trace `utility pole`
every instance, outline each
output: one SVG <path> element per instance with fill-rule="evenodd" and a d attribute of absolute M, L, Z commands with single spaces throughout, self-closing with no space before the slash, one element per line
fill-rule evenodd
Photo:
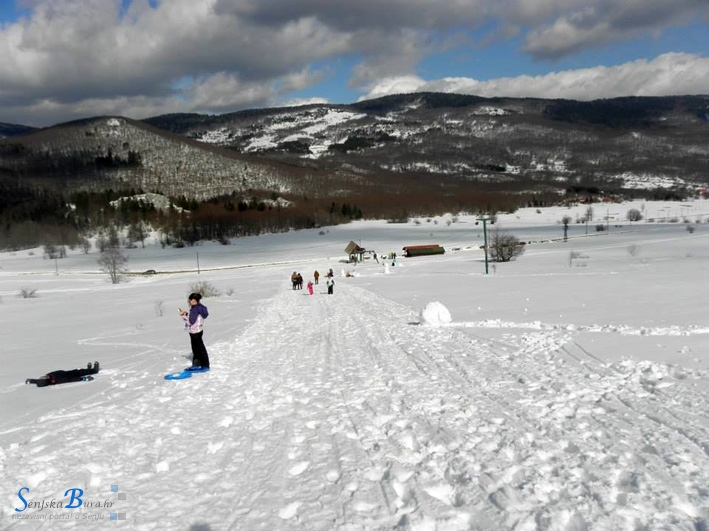
<path fill-rule="evenodd" d="M 488 247 L 487 230 L 486 226 L 488 221 L 492 219 L 486 216 L 481 216 L 483 217 L 477 218 L 477 222 L 478 221 L 483 223 L 484 239 L 484 243 L 485 265 L 485 272 L 486 276 L 489 272 L 488 265 Z"/>

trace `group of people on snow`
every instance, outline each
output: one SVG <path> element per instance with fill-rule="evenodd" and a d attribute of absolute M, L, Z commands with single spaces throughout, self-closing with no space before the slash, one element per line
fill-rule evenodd
<path fill-rule="evenodd" d="M 302 289 L 303 283 L 303 278 L 301 273 L 294 271 L 291 276 L 292 288 L 293 290 Z M 330 268 L 326 275 L 327 294 L 334 294 L 334 273 L 332 268 Z M 307 284 L 307 288 L 310 295 L 314 295 L 314 285 L 319 285 L 320 272 L 316 269 L 313 274 L 313 280 L 309 280 Z"/>
<path fill-rule="evenodd" d="M 303 278 L 301 274 L 294 271 L 291 276 L 292 288 L 293 290 L 302 289 L 303 285 Z"/>

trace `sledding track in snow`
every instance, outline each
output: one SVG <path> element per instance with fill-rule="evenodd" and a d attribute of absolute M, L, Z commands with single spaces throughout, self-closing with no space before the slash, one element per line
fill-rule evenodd
<path fill-rule="evenodd" d="M 209 346 L 214 370 L 181 382 L 164 382 L 161 375 L 121 380 L 104 396 L 75 410 L 44 417 L 25 429 L 25 443 L 3 456 L 2 482 L 26 478 L 36 496 L 55 496 L 70 486 L 88 487 L 117 482 L 130 498 L 124 507 L 132 530 L 172 529 L 289 530 L 443 529 L 448 530 L 695 530 L 709 527 L 709 418 L 703 408 L 708 399 L 702 373 L 649 362 L 604 363 L 574 341 L 575 330 L 563 327 L 513 328 L 501 340 L 477 337 L 474 326 L 425 326 L 413 310 L 353 285 L 338 282 L 335 295 L 284 290 L 260 308 L 257 321 L 231 340 Z M 74 529 L 72 522 L 33 522 L 31 529 Z M 102 450 L 112 440 L 112 456 Z M 20 521 L 9 528 L 28 528 Z M 16 495 L 5 506 L 17 506 Z"/>

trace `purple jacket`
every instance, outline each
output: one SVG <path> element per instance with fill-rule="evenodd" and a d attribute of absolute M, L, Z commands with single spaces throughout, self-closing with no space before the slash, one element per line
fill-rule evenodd
<path fill-rule="evenodd" d="M 185 328 L 191 333 L 198 333 L 203 331 L 203 322 L 209 315 L 207 307 L 199 303 L 190 308 L 189 314 L 183 317 L 185 324 Z"/>

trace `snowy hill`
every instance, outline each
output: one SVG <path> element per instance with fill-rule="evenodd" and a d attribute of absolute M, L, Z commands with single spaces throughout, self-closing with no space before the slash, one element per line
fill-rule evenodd
<path fill-rule="evenodd" d="M 692 234 L 676 223 L 640 223 L 589 236 L 573 225 L 567 243 L 543 237 L 562 232 L 556 221 L 573 210 L 528 210 L 499 217 L 499 226 L 535 241 L 517 261 L 497 265 L 485 276 L 480 240 L 482 228 L 466 217 L 456 223 L 391 224 L 364 222 L 330 228 L 324 236 L 311 231 L 243 239 L 232 246 L 199 246 L 200 273 L 194 268 L 195 249 L 130 249 L 132 271 L 154 266 L 159 273 L 112 286 L 97 270 L 95 256 L 71 255 L 55 274 L 54 264 L 26 253 L 1 254 L 0 287 L 5 325 L 16 332 L 4 338 L 0 437 L 1 525 L 2 529 L 82 529 L 78 519 L 124 518 L 130 529 L 251 530 L 570 530 L 659 529 L 695 531 L 709 526 L 709 361 L 705 355 L 708 334 L 699 279 L 709 263 L 703 220 Z M 164 381 L 163 374 L 189 364 L 189 345 L 176 311 L 195 282 L 209 282 L 223 294 L 202 300 L 210 309 L 205 334 L 213 371 L 182 381 Z M 345 264 L 343 248 L 352 239 L 383 254 L 409 244 L 444 242 L 447 254 L 379 263 Z M 21 382 L 51 369 L 80 367 L 97 358 L 103 367 L 94 381 L 38 389 Z M 307 277 L 330 268 L 336 272 L 334 295 L 327 295 L 322 281 L 312 296 L 290 287 L 289 274 L 296 269 Z M 86 505 L 79 509 L 26 506 L 22 502 L 68 501 L 72 489 L 82 489 Z M 709 207 L 702 200 L 686 207 L 698 218 L 707 219 Z M 37 298 L 15 297 L 21 286 L 37 287 Z M 647 211 L 669 207 L 648 203 Z"/>
<path fill-rule="evenodd" d="M 366 176 L 384 171 L 402 175 L 419 174 L 431 176 L 443 182 L 458 181 L 501 184 L 511 190 L 566 189 L 575 185 L 583 187 L 645 189 L 708 185 L 703 169 L 707 159 L 707 139 L 706 114 L 709 104 L 707 97 L 639 98 L 619 98 L 589 102 L 509 98 L 486 98 L 451 94 L 421 93 L 392 96 L 345 105 L 324 104 L 245 111 L 217 116 L 171 115 L 146 119 L 147 123 L 210 144 L 306 167 L 333 168 Z"/>

